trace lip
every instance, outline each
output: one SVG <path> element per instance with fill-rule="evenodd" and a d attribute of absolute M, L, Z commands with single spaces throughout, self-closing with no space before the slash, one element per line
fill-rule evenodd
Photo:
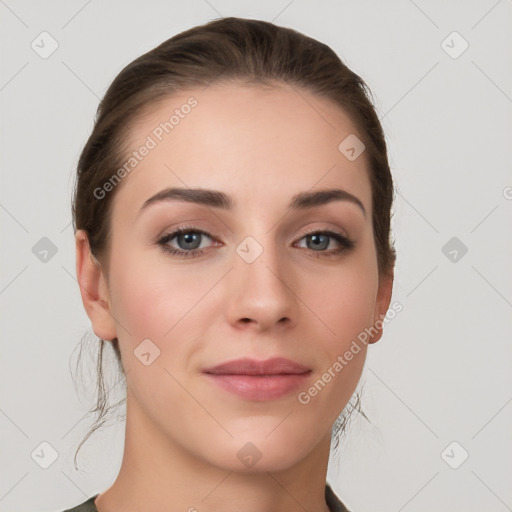
<path fill-rule="evenodd" d="M 304 384 L 312 370 L 305 366 L 285 358 L 274 358 L 264 361 L 245 358 L 232 361 L 202 370 L 206 377 L 223 389 L 245 399 L 259 401 L 272 400 L 285 396 Z"/>
<path fill-rule="evenodd" d="M 310 371 L 311 369 L 297 362 L 281 357 L 276 357 L 267 360 L 261 361 L 249 358 L 242 358 L 226 362 L 213 367 L 204 369 L 203 372 L 211 374 L 236 375 L 267 375 L 290 374 L 301 374 Z"/>

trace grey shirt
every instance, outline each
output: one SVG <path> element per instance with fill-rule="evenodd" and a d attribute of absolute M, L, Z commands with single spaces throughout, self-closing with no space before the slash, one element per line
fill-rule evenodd
<path fill-rule="evenodd" d="M 326 483 L 325 492 L 325 496 L 326 502 L 331 512 L 350 512 L 332 490 L 329 484 Z M 98 512 L 98 511 L 94 503 L 94 501 L 98 495 L 98 493 L 84 502 L 70 509 L 66 510 L 62 512 Z"/>

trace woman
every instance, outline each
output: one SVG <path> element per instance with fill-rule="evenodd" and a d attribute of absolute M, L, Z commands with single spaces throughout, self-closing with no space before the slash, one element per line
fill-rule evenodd
<path fill-rule="evenodd" d="M 391 298 L 395 253 L 389 238 L 393 187 L 382 129 L 362 79 L 346 67 L 329 47 L 293 30 L 257 20 L 225 18 L 180 33 L 131 63 L 115 78 L 100 104 L 94 128 L 79 160 L 73 212 L 77 254 L 77 275 L 84 306 L 102 346 L 111 343 L 126 378 L 126 437 L 121 471 L 110 488 L 70 510 L 107 512 L 156 511 L 348 511 L 325 481 L 333 433 L 361 377 L 368 343 L 378 342 Z"/>

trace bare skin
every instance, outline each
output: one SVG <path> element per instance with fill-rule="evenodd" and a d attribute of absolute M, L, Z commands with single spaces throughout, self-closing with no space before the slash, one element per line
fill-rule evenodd
<path fill-rule="evenodd" d="M 329 512 L 324 497 L 332 425 L 356 389 L 366 359 L 366 344 L 307 405 L 299 402 L 298 393 L 311 387 L 363 331 L 385 315 L 391 300 L 392 278 L 379 277 L 372 225 L 371 190 L 365 154 L 350 162 L 338 149 L 339 143 L 356 130 L 349 117 L 330 101 L 283 84 L 273 87 L 230 85 L 183 91 L 154 106 L 135 123 L 130 133 L 130 147 L 139 148 L 153 130 L 192 95 L 198 102 L 118 186 L 114 193 L 110 253 L 100 267 L 91 255 L 85 232 L 76 232 L 77 272 L 83 302 L 96 335 L 108 341 L 118 337 L 127 381 L 126 437 L 122 466 L 114 484 L 94 501 L 100 512 L 168 511 Z M 259 401 L 243 399 L 211 383 L 201 371 L 206 367 L 242 357 L 264 360 L 280 355 L 312 368 L 306 385 L 278 399 Z M 236 205 L 232 210 L 175 200 L 161 201 L 140 210 L 147 198 L 168 187 L 213 189 L 229 195 Z M 301 210 L 287 208 L 294 194 L 340 188 L 359 199 L 365 211 L 353 201 L 338 200 Z M 204 230 L 208 235 L 197 235 L 199 249 L 188 249 L 183 234 L 165 242 L 168 248 L 196 253 L 193 258 L 167 253 L 157 240 L 181 226 Z M 161 354 L 147 366 L 133 353 L 145 338 L 159 348 Z M 235 250 L 250 235 L 264 251 L 250 264 Z M 329 234 L 312 245 L 310 233 L 323 233 L 326 229 L 341 233 L 356 245 L 336 254 L 344 246 Z M 248 442 L 255 446 L 262 457 L 251 467 L 243 464 L 237 454 Z M 369 342 L 381 339 L 382 329 Z M 241 246 L 253 252 L 258 245 Z"/>

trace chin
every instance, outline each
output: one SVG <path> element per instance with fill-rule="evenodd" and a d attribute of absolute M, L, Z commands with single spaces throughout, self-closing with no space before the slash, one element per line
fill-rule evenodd
<path fill-rule="evenodd" d="M 289 429 L 278 432 L 280 427 L 276 428 L 279 423 L 274 421 L 272 429 L 260 429 L 254 428 L 252 432 L 248 429 L 243 435 L 236 435 L 225 444 L 211 440 L 211 446 L 215 446 L 214 453 L 208 449 L 212 464 L 225 470 L 242 473 L 259 473 L 279 471 L 288 469 L 293 466 L 306 456 L 313 449 L 314 443 L 309 438 L 307 444 L 301 435 L 291 435 Z"/>
<path fill-rule="evenodd" d="M 232 457 L 226 457 L 225 452 L 220 459 L 210 461 L 215 466 L 226 471 L 230 471 L 235 473 L 252 474 L 264 474 L 270 472 L 275 472 L 284 471 L 294 466 L 300 459 L 296 453 L 292 453 L 280 451 L 279 453 L 270 453 L 263 450 L 259 456 L 260 458 L 255 457 L 252 463 L 245 455 L 246 461 L 243 462 L 239 460 L 238 456 Z"/>

